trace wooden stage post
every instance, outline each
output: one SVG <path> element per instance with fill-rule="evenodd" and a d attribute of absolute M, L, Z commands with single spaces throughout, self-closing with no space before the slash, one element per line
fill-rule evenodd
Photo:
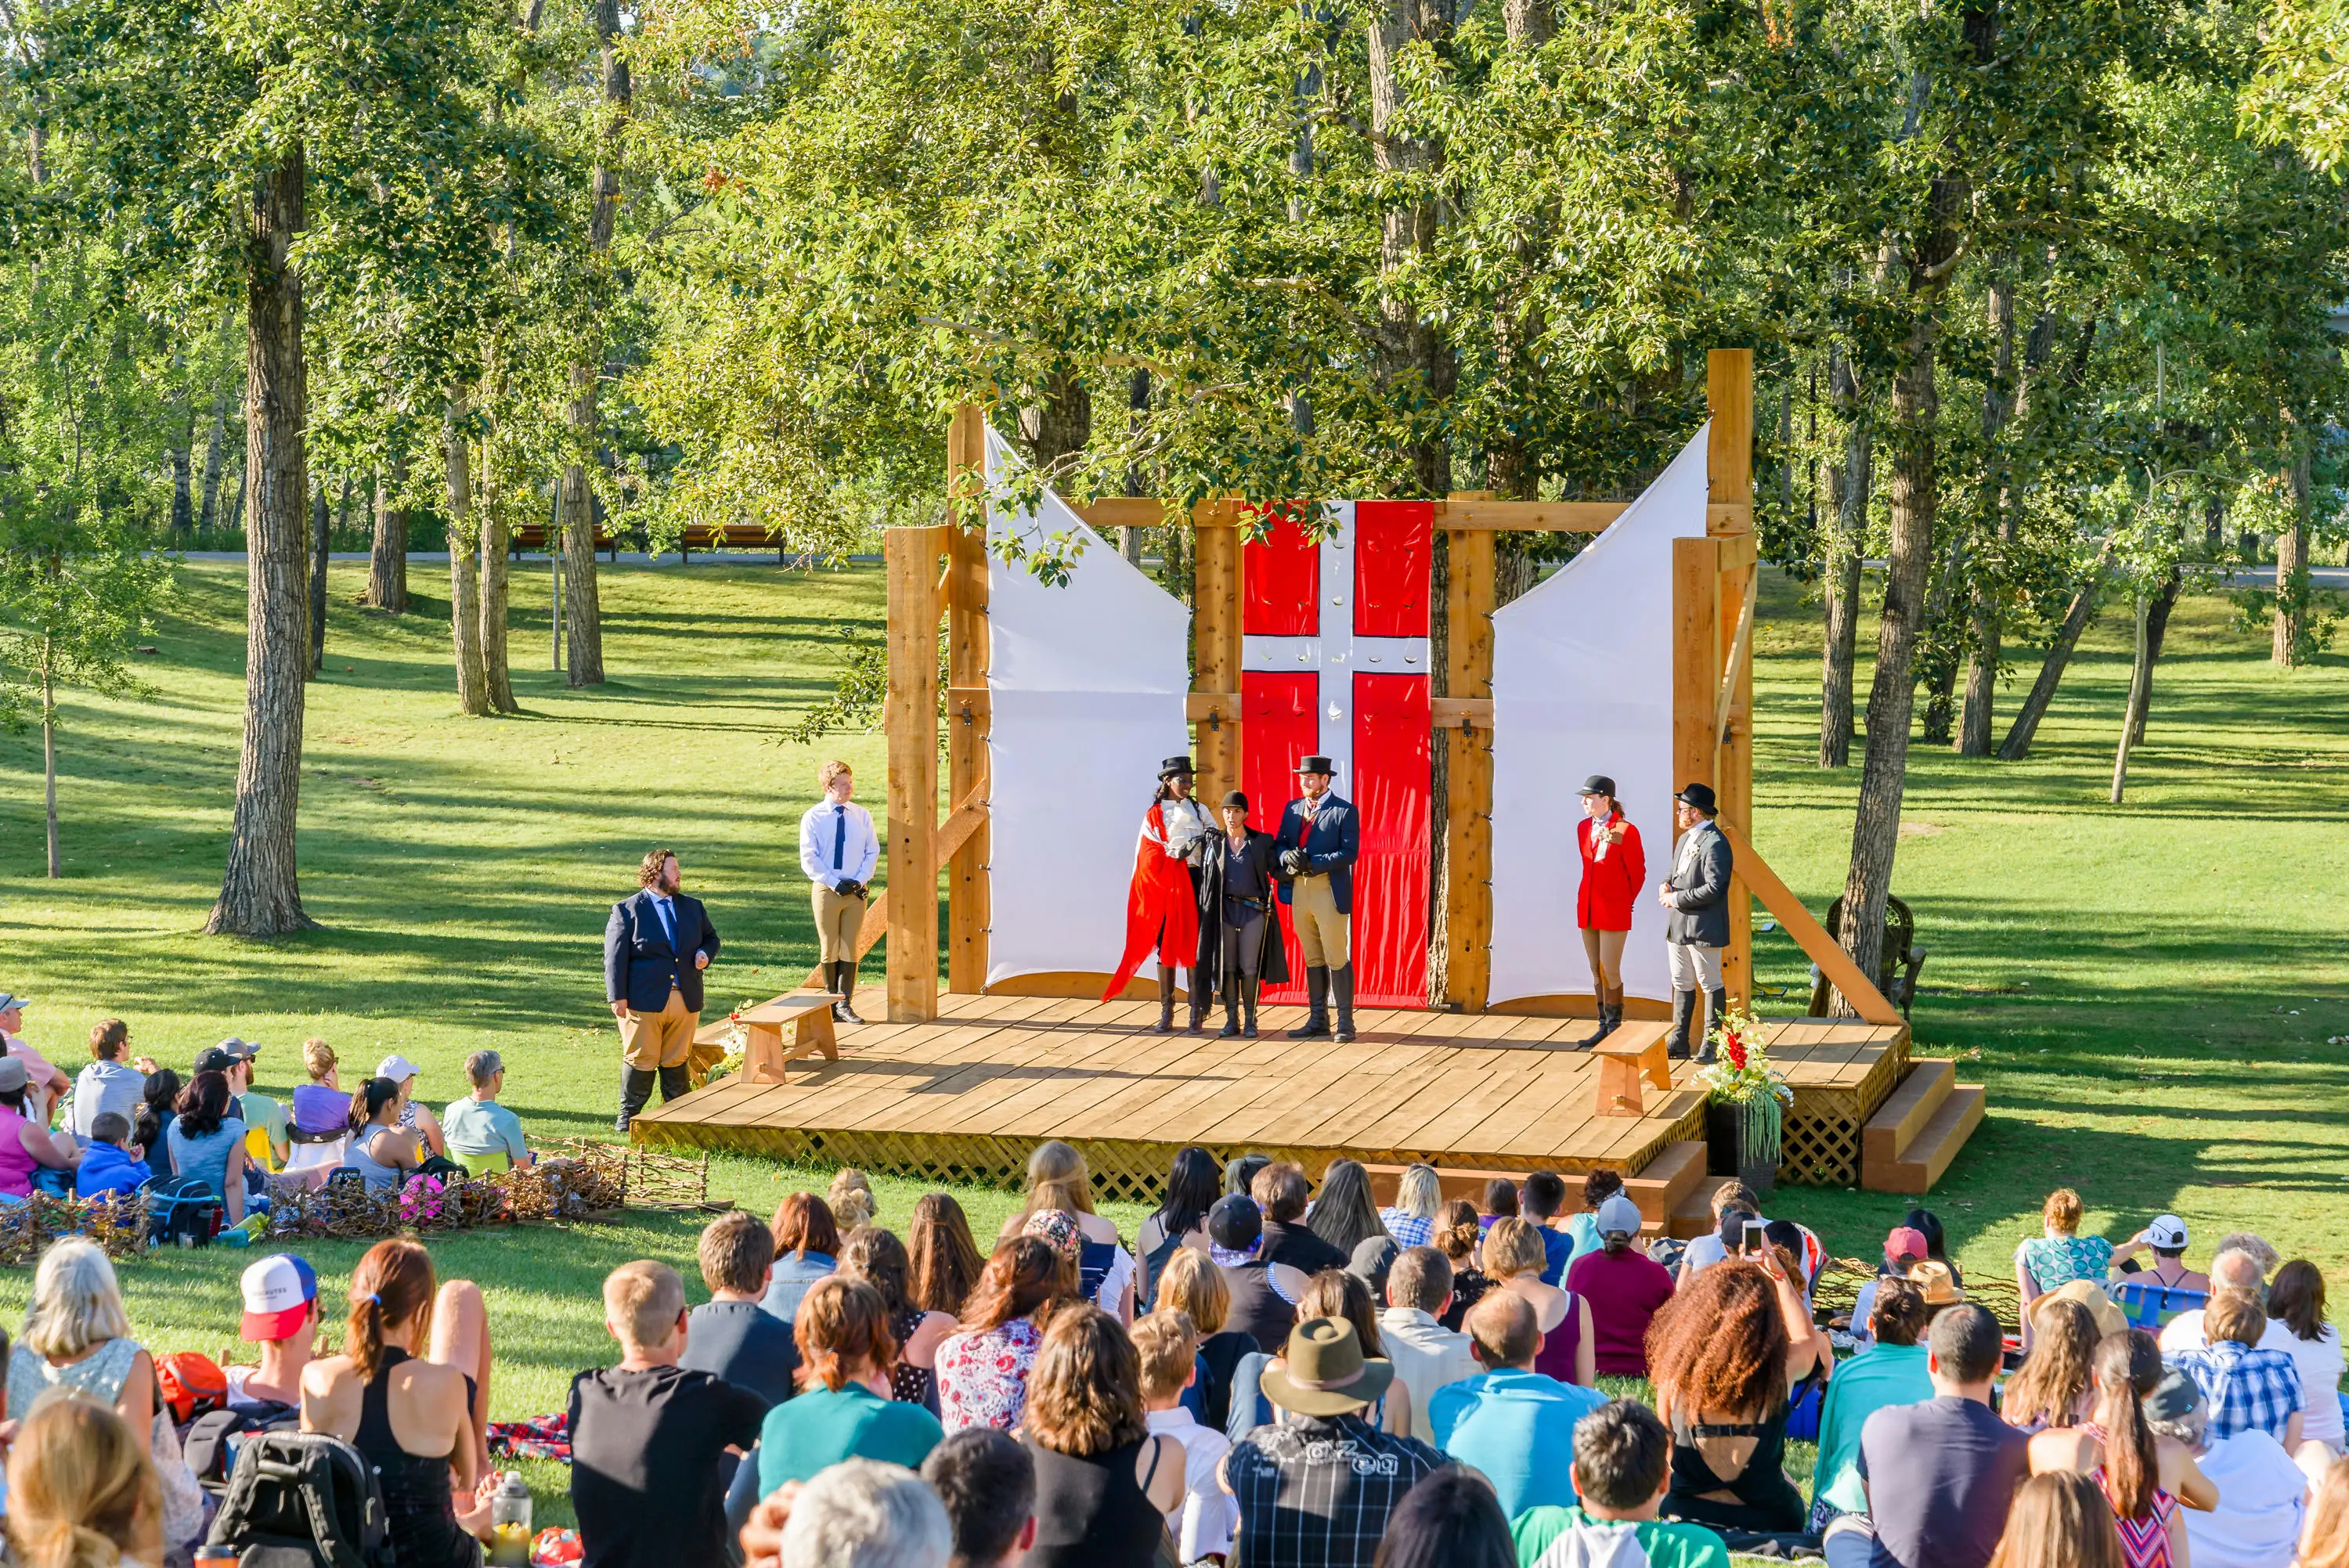
<path fill-rule="evenodd" d="M 1194 511 L 1195 572 L 1194 575 L 1195 692 L 1235 695 L 1233 701 L 1214 703 L 1208 715 L 1195 716 L 1193 753 L 1199 778 L 1198 795 L 1203 801 L 1219 801 L 1223 792 L 1240 788 L 1241 713 L 1236 696 L 1240 690 L 1243 552 L 1236 501 L 1202 502 Z"/>
<path fill-rule="evenodd" d="M 1491 720 L 1464 716 L 1443 726 L 1447 763 L 1446 839 L 1444 889 L 1447 983 L 1445 999 L 1470 1013 L 1482 1013 L 1487 997 L 1490 970 L 1493 772 Z M 1447 695 L 1453 699 L 1491 699 L 1494 662 L 1493 613 L 1495 605 L 1495 537 L 1491 531 L 1446 530 L 1448 569 Z"/>
<path fill-rule="evenodd" d="M 947 531 L 947 601 L 948 685 L 958 689 L 983 687 L 988 663 L 988 582 L 984 510 L 967 517 L 955 508 Z M 947 863 L 947 985 L 951 992 L 975 994 L 985 988 L 990 892 L 985 869 L 991 843 L 989 815 L 982 805 L 977 824 Z M 947 713 L 947 801 L 959 809 L 986 777 L 989 709 L 967 702 Z M 985 480 L 984 413 L 976 404 L 958 405 L 949 429 L 947 472 L 949 498 L 962 498 Z"/>
<path fill-rule="evenodd" d="M 1716 696 L 1708 722 L 1715 749 L 1713 776 L 1723 821 L 1750 835 L 1752 825 L 1752 657 L 1755 558 L 1753 531 L 1753 379 L 1751 349 L 1714 349 L 1707 354 L 1707 400 L 1711 419 L 1708 445 L 1708 535 L 1722 541 L 1714 608 L 1716 651 L 1709 661 Z M 1751 1011 L 1752 911 L 1748 882 L 1733 875 L 1729 893 L 1730 943 L 1723 956 L 1723 984 L 1733 1005 Z M 1721 719 L 1718 694 L 1724 686 L 1728 693 L 1728 714 Z"/>
<path fill-rule="evenodd" d="M 951 528 L 941 525 L 885 530 L 884 536 L 887 592 L 887 686 L 884 711 L 888 762 L 887 815 L 888 868 L 886 984 L 889 1022 L 921 1022 L 937 1016 L 936 913 L 938 562 Z"/>

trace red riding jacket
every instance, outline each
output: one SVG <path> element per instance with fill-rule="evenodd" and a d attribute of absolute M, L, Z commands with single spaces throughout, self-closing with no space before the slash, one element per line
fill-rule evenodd
<path fill-rule="evenodd" d="M 1582 861 L 1582 875 L 1577 898 L 1577 922 L 1581 929 L 1627 932 L 1631 929 L 1634 901 L 1645 882 L 1646 864 L 1639 830 L 1620 814 L 1609 818 L 1608 828 L 1619 830 L 1619 841 L 1605 844 L 1603 855 L 1599 854 L 1595 831 L 1600 825 L 1587 817 L 1578 824 L 1577 836 Z"/>

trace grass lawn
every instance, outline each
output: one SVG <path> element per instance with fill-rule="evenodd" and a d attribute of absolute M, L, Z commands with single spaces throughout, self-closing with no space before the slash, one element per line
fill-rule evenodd
<path fill-rule="evenodd" d="M 605 569 L 606 686 L 574 694 L 546 667 L 546 577 L 516 574 L 514 653 L 521 719 L 472 722 L 454 711 L 442 601 L 395 620 L 352 608 L 362 569 L 335 567 L 326 677 L 311 689 L 303 799 L 302 892 L 325 931 L 266 945 L 195 935 L 216 892 L 229 821 L 242 703 L 243 566 L 191 564 L 144 672 L 160 696 L 148 703 L 67 696 L 59 749 L 66 879 L 42 880 L 38 736 L 0 741 L 1 987 L 34 996 L 27 1038 L 60 1063 L 78 1063 L 89 1024 L 111 1013 L 131 1020 L 136 1048 L 179 1066 L 227 1033 L 264 1042 L 261 1088 L 290 1090 L 301 1038 L 322 1034 L 355 1075 L 395 1049 L 422 1064 L 428 1099 L 454 1098 L 465 1053 L 493 1044 L 510 1061 L 510 1102 L 537 1133 L 609 1133 L 617 1057 L 598 975 L 602 920 L 647 846 L 673 844 L 724 937 L 711 1006 L 773 994 L 803 975 L 814 954 L 794 832 L 822 754 L 845 756 L 879 794 L 880 738 L 840 737 L 817 751 L 783 739 L 794 713 L 827 693 L 846 624 L 880 618 L 878 572 L 798 574 L 751 563 Z M 2335 911 L 2349 882 L 2349 836 L 2334 816 L 2349 757 L 2349 659 L 2282 673 L 2218 598 L 2181 603 L 2126 806 L 2104 803 L 2127 663 L 2119 615 L 2093 629 L 2029 762 L 2012 766 L 1913 753 L 1897 892 L 1914 904 L 1930 960 L 1915 1020 L 1920 1050 L 1958 1054 L 1991 1087 L 1992 1116 L 1931 1201 L 1970 1268 L 1999 1270 L 2052 1185 L 2078 1185 L 2095 1225 L 2118 1237 L 2169 1209 L 2199 1230 L 2198 1262 L 2220 1230 L 2250 1227 L 2338 1276 L 2349 1254 L 2346 1052 L 2323 1041 L 2349 1032 L 2349 967 Z M 611 1265 L 648 1254 L 692 1270 L 693 1222 L 635 1213 L 614 1223 L 440 1237 L 433 1248 L 443 1274 L 477 1278 L 491 1295 L 501 1418 L 559 1408 L 571 1373 L 608 1357 L 595 1288 Z M 1816 756 L 1817 618 L 1791 583 L 1771 581 L 1758 636 L 1757 844 L 1816 911 L 1839 890 L 1858 769 L 1820 773 Z M 162 1254 L 124 1271 L 133 1317 L 149 1344 L 222 1353 L 233 1342 L 241 1252 Z M 1849 1254 L 1867 1254 L 1906 1200 L 1797 1189 L 1773 1202 Z M 721 1159 L 712 1191 L 759 1211 L 829 1174 Z M 1763 938 L 1760 978 L 1806 991 L 1805 962 L 1784 936 Z M 336 1301 L 360 1246 L 306 1248 Z M 885 1222 L 903 1222 L 918 1187 L 876 1177 Z M 1002 1194 L 962 1193 L 982 1236 L 1009 1211 Z M 20 1318 L 28 1275 L 0 1275 L 0 1319 Z M 420 564 L 413 586 L 447 592 Z"/>

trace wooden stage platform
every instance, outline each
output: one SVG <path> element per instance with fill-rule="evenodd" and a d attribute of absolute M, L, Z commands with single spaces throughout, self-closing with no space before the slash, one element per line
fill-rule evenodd
<path fill-rule="evenodd" d="M 1265 1007 L 1256 1040 L 1154 1034 L 1156 1003 L 946 994 L 934 1022 L 840 1026 L 838 1061 L 795 1060 L 781 1083 L 752 1084 L 730 1077 L 635 1119 L 635 1140 L 1016 1189 L 1032 1147 L 1055 1137 L 1084 1149 L 1102 1196 L 1156 1201 L 1174 1152 L 1195 1143 L 1226 1159 L 1252 1150 L 1296 1160 L 1315 1174 L 1333 1157 L 1506 1171 L 1614 1169 L 1633 1176 L 1671 1142 L 1703 1137 L 1703 1099 L 1688 1063 L 1673 1063 L 1673 1090 L 1649 1089 L 1642 1116 L 1599 1114 L 1597 1057 L 1575 1045 L 1593 1030 L 1591 1019 L 1360 1009 L 1352 1044 L 1285 1039 L 1302 1007 Z M 1908 1064 L 1906 1027 L 1806 1018 L 1766 1024 L 1771 1055 L 1795 1090 L 1780 1179 L 1826 1185 L 1857 1181 L 1862 1127 L 1892 1093 Z M 859 993 L 858 1011 L 874 1018 L 886 1009 L 880 987 Z M 1624 1028 L 1661 1033 L 1663 1024 L 1632 1022 Z"/>

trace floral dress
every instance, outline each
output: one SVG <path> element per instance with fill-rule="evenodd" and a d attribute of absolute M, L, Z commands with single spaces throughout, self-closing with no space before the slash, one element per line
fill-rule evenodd
<path fill-rule="evenodd" d="M 941 1345 L 935 1357 L 941 1423 L 947 1434 L 970 1427 L 988 1427 L 1009 1431 L 1019 1425 L 1024 1414 L 1028 1380 L 1043 1333 L 1032 1318 L 1017 1318 L 992 1329 L 950 1336 Z"/>

